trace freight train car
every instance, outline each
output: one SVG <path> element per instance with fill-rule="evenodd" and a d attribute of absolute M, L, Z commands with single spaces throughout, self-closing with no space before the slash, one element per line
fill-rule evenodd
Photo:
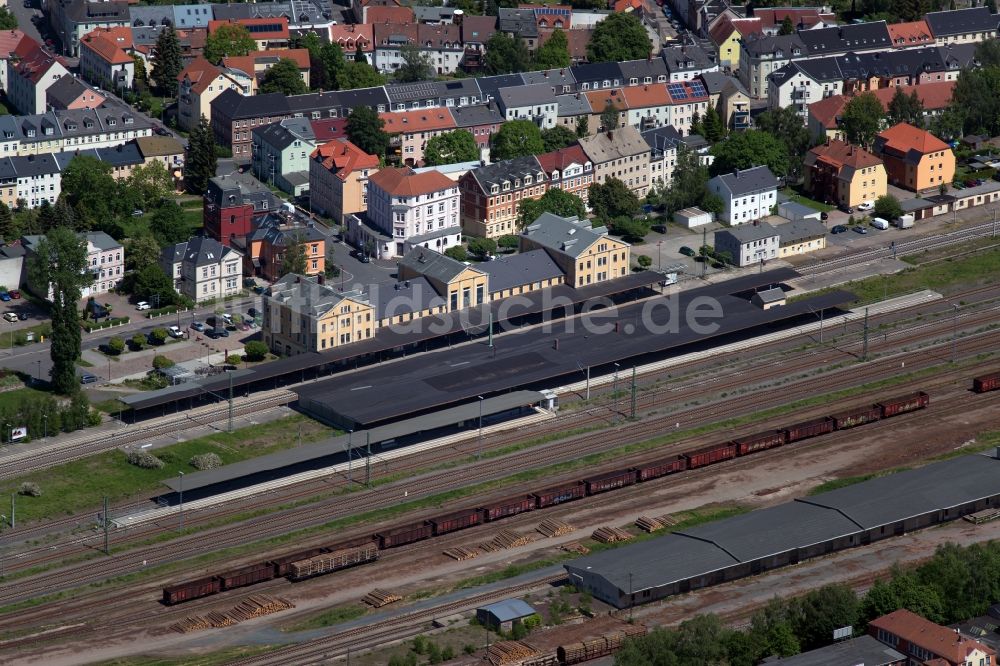
<path fill-rule="evenodd" d="M 620 470 L 584 479 L 587 495 L 592 495 L 616 489 L 636 483 L 636 471 L 634 467 L 626 470 Z"/>
<path fill-rule="evenodd" d="M 830 417 L 833 421 L 836 430 L 843 430 L 855 427 L 879 420 L 881 417 L 881 409 L 876 405 L 871 405 L 873 406 L 857 408 L 836 414 Z"/>
<path fill-rule="evenodd" d="M 637 480 L 641 482 L 665 476 L 671 474 L 684 471 L 686 468 L 686 459 L 682 455 L 678 455 L 671 458 L 650 463 L 640 467 L 636 471 Z"/>
<path fill-rule="evenodd" d="M 823 417 L 792 425 L 783 429 L 786 436 L 786 443 L 790 443 L 812 437 L 833 432 L 834 428 L 834 421 L 829 417 Z"/>
<path fill-rule="evenodd" d="M 729 442 L 722 444 L 718 444 L 689 452 L 683 454 L 687 461 L 687 469 L 693 469 L 709 465 L 736 457 L 738 450 L 738 446 L 734 443 Z"/>
<path fill-rule="evenodd" d="M 500 500 L 492 504 L 480 508 L 485 521 L 491 521 L 514 515 L 535 509 L 536 501 L 534 497 L 530 495 L 520 495 L 515 497 Z"/>
<path fill-rule="evenodd" d="M 269 560 L 269 563 L 274 567 L 275 577 L 281 577 L 286 576 L 292 563 L 301 561 L 323 554 L 326 549 L 318 547 Z"/>
<path fill-rule="evenodd" d="M 980 376 L 973 379 L 973 390 L 977 393 L 983 393 L 1000 389 L 1000 373 L 994 373 Z"/>
<path fill-rule="evenodd" d="M 385 549 L 397 547 L 425 539 L 432 536 L 432 526 L 424 522 L 414 524 L 400 527 L 392 528 L 379 532 L 375 537 L 381 549 Z"/>
<path fill-rule="evenodd" d="M 876 404 L 881 410 L 881 414 L 882 418 L 892 417 L 900 414 L 915 411 L 927 407 L 929 403 L 929 397 L 927 393 L 923 392 L 916 392 L 877 403 Z"/>
<path fill-rule="evenodd" d="M 532 494 L 536 499 L 536 508 L 543 508 L 556 505 L 584 497 L 586 493 L 586 488 L 582 481 L 577 481 L 571 483 L 543 490 Z"/>
<path fill-rule="evenodd" d="M 163 588 L 163 602 L 168 605 L 171 605 L 215 594 L 220 591 L 220 579 L 216 576 L 212 576 L 175 585 L 169 586 Z"/>
<path fill-rule="evenodd" d="M 273 579 L 275 577 L 274 566 L 265 562 L 251 565 L 227 572 L 219 575 L 220 583 L 220 589 L 223 591 L 251 585 L 261 582 Z"/>
<path fill-rule="evenodd" d="M 780 446 L 786 443 L 786 435 L 784 431 L 780 430 L 772 430 L 736 439 L 732 441 L 737 445 L 738 453 L 740 456 Z"/>
<path fill-rule="evenodd" d="M 482 522 L 482 514 L 480 509 L 468 509 L 432 518 L 427 521 L 433 528 L 433 535 L 436 536 L 478 525 Z"/>
<path fill-rule="evenodd" d="M 292 563 L 289 568 L 289 579 L 295 581 L 324 574 L 377 560 L 379 555 L 379 550 L 374 541 L 364 545 L 338 549 L 333 549 L 329 552 L 310 558 Z"/>

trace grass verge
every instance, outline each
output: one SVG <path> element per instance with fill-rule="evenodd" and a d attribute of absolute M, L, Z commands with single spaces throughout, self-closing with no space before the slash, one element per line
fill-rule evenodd
<path fill-rule="evenodd" d="M 91 664 L 91 666 L 221 666 L 236 660 L 259 655 L 278 649 L 279 646 L 248 646 L 246 647 L 234 647 L 199 655 L 188 655 L 181 657 L 169 657 L 146 655 L 115 659 Z"/>
<path fill-rule="evenodd" d="M 366 608 L 359 603 L 355 603 L 332 607 L 328 609 L 283 628 L 287 632 L 298 632 L 327 627 L 359 618 L 366 614 Z"/>

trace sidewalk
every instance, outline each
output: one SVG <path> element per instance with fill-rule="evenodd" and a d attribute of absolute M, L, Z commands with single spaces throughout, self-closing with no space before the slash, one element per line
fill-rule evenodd
<path fill-rule="evenodd" d="M 239 353 L 243 354 L 243 338 L 249 337 L 254 332 L 249 332 L 241 338 L 235 335 L 214 340 L 190 330 L 191 339 L 169 339 L 163 346 L 146 346 L 142 351 L 127 351 L 118 356 L 108 356 L 92 347 L 83 350 L 81 357 L 93 366 L 88 369 L 90 373 L 99 376 L 107 382 L 118 383 L 126 379 L 140 379 L 153 369 L 152 364 L 153 358 L 158 355 L 166 356 L 179 365 L 193 371 L 201 368 L 223 364 L 227 355 Z"/>

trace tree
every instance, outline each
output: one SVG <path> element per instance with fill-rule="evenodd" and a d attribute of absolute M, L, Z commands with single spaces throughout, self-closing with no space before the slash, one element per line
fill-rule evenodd
<path fill-rule="evenodd" d="M 795 28 L 794 24 L 791 19 L 790 16 L 786 15 L 782 22 L 780 29 L 778 34 L 783 36 L 787 35 L 791 35 L 795 33 Z"/>
<path fill-rule="evenodd" d="M 766 165 L 775 175 L 782 176 L 788 173 L 788 155 L 786 146 L 780 141 L 769 134 L 758 130 L 747 130 L 747 131 L 730 135 L 726 140 L 715 145 L 711 151 L 716 158 L 709 170 L 714 175 L 731 173 L 737 169 L 743 170 L 760 165 Z"/>
<path fill-rule="evenodd" d="M 491 156 L 494 161 L 509 160 L 517 157 L 540 154 L 545 151 L 544 145 L 539 128 L 532 122 L 528 120 L 514 120 L 503 123 L 498 132 L 492 135 Z"/>
<path fill-rule="evenodd" d="M 338 85 L 341 90 L 348 90 L 381 86 L 386 83 L 386 79 L 364 60 L 359 61 L 350 61 L 346 62 L 343 69 L 338 76 Z"/>
<path fill-rule="evenodd" d="M 487 256 L 495 254 L 498 247 L 497 242 L 493 239 L 477 237 L 473 237 L 469 239 L 467 244 L 468 252 L 481 259 L 485 259 Z"/>
<path fill-rule="evenodd" d="M 725 127 L 717 110 L 713 107 L 709 107 L 704 116 L 702 122 L 702 136 L 711 143 L 716 143 L 725 135 Z"/>
<path fill-rule="evenodd" d="M 92 277 L 86 270 L 88 266 L 86 244 L 69 228 L 62 227 L 53 229 L 39 243 L 36 251 L 28 258 L 27 267 L 32 284 L 39 285 L 43 291 L 48 284 L 51 291 L 51 307 L 50 312 L 52 328 L 50 354 L 52 363 L 51 384 L 55 391 L 69 395 L 79 391 L 75 364 L 80 355 L 81 339 L 78 304 L 82 288 L 91 281 Z"/>
<path fill-rule="evenodd" d="M 587 47 L 587 51 L 589 62 L 620 62 L 647 58 L 651 51 L 651 43 L 645 28 L 637 17 L 631 13 L 613 13 L 596 25 Z"/>
<path fill-rule="evenodd" d="M 873 93 L 867 92 L 851 98 L 844 107 L 841 116 L 840 126 L 844 130 L 846 141 L 866 148 L 870 148 L 882 125 L 884 110 L 880 101 Z"/>
<path fill-rule="evenodd" d="M 479 159 L 480 152 L 474 136 L 468 130 L 455 130 L 432 137 L 427 143 L 424 152 L 424 161 L 426 166 L 434 166 L 473 161 Z"/>
<path fill-rule="evenodd" d="M 924 119 L 924 107 L 915 89 L 908 95 L 902 92 L 902 88 L 897 87 L 894 94 L 889 103 L 886 117 L 889 124 L 894 125 L 904 122 L 919 127 L 923 127 Z"/>
<path fill-rule="evenodd" d="M 121 337 L 115 336 L 108 341 L 107 346 L 109 353 L 116 355 L 120 355 L 125 349 L 125 341 Z"/>
<path fill-rule="evenodd" d="M 162 161 L 152 161 L 144 165 L 135 168 L 124 183 L 124 188 L 137 205 L 144 209 L 150 208 L 172 193 L 174 188 L 173 177 Z"/>
<path fill-rule="evenodd" d="M 327 43 L 322 41 L 315 32 L 310 31 L 296 38 L 295 45 L 299 48 L 304 48 L 309 52 L 310 60 L 310 87 L 316 91 L 338 89 L 337 77 L 346 62 L 341 47 L 335 43 Z"/>
<path fill-rule="evenodd" d="M 571 62 L 567 37 L 562 30 L 556 29 L 542 45 L 536 50 L 534 61 L 535 68 L 539 70 L 570 67 Z"/>
<path fill-rule="evenodd" d="M 757 118 L 755 122 L 757 129 L 766 132 L 780 141 L 785 145 L 789 166 L 789 174 L 796 175 L 800 173 L 803 158 L 811 143 L 809 132 L 802 122 L 801 118 L 792 107 L 784 107 L 763 112 Z"/>
<path fill-rule="evenodd" d="M 261 361 L 265 359 L 269 351 L 267 346 L 264 342 L 252 340 L 245 343 L 244 350 L 248 361 L 253 362 Z"/>
<path fill-rule="evenodd" d="M 183 69 L 183 63 L 179 39 L 173 27 L 168 25 L 157 37 L 156 48 L 156 57 L 153 64 L 152 75 L 158 88 L 169 97 L 177 96 L 178 84 L 177 78 Z"/>
<path fill-rule="evenodd" d="M 161 247 L 166 247 L 187 241 L 190 236 L 190 229 L 184 217 L 184 210 L 174 201 L 166 200 L 154 212 L 150 221 L 150 230 Z"/>
<path fill-rule="evenodd" d="M 13 213 L 9 207 L 0 200 L 0 239 L 8 243 L 19 237 L 19 235 Z"/>
<path fill-rule="evenodd" d="M 707 210 L 703 205 L 707 197 L 712 196 L 707 187 L 707 183 L 709 179 L 708 170 L 701 162 L 697 153 L 681 145 L 678 149 L 677 157 L 670 185 L 662 194 L 660 203 L 665 209 L 668 216 L 679 210 L 694 206 Z"/>
<path fill-rule="evenodd" d="M 145 234 L 134 238 L 124 239 L 125 253 L 126 271 L 133 272 L 146 265 L 159 262 L 161 251 L 160 245 L 152 235 Z"/>
<path fill-rule="evenodd" d="M 580 219 L 586 219 L 586 206 L 581 198 L 560 188 L 554 188 L 547 190 L 538 200 L 522 199 L 518 214 L 518 225 L 523 228 L 537 220 L 545 211 L 562 217 L 576 217 Z"/>
<path fill-rule="evenodd" d="M 276 64 L 266 71 L 262 79 L 258 90 L 259 94 L 278 92 L 287 96 L 303 94 L 308 92 L 304 81 L 300 73 L 298 64 L 290 58 L 281 58 Z"/>
<path fill-rule="evenodd" d="M 589 117 L 585 115 L 577 117 L 576 126 L 576 134 L 578 138 L 583 138 L 589 135 Z"/>
<path fill-rule="evenodd" d="M 131 344 L 134 350 L 142 350 L 148 342 L 147 338 L 144 334 L 140 333 L 135 333 L 131 339 Z"/>
<path fill-rule="evenodd" d="M 447 248 L 444 252 L 445 255 L 457 261 L 464 262 L 468 260 L 468 254 L 464 247 L 458 245 Z"/>
<path fill-rule="evenodd" d="M 183 171 L 185 184 L 189 192 L 200 195 L 204 194 L 207 189 L 209 180 L 216 175 L 218 161 L 215 149 L 215 141 L 213 133 L 205 116 L 201 116 L 199 123 L 192 131 L 189 136 L 188 148 Z"/>
<path fill-rule="evenodd" d="M 596 218 L 603 220 L 608 220 L 625 216 L 632 216 L 640 210 L 641 204 L 638 198 L 621 180 L 614 178 L 607 178 L 604 184 L 596 183 L 592 184 L 588 191 L 588 201 Z"/>
<path fill-rule="evenodd" d="M 92 228 L 114 217 L 117 204 L 120 200 L 117 194 L 119 188 L 113 177 L 111 165 L 88 155 L 76 155 L 70 161 L 62 175 L 62 188 L 67 201 L 81 218 L 82 225 L 86 228 Z"/>
<path fill-rule="evenodd" d="M 173 281 L 162 269 L 157 263 L 142 266 L 131 278 L 131 286 L 133 294 L 139 299 L 149 302 L 156 302 L 161 307 L 176 303 L 178 295 L 174 288 Z"/>
<path fill-rule="evenodd" d="M 498 237 L 498 247 L 507 250 L 516 250 L 519 246 L 520 242 L 518 236 L 512 234 L 509 234 Z"/>
<path fill-rule="evenodd" d="M 483 62 L 484 73 L 491 75 L 525 72 L 529 67 L 530 56 L 523 42 L 518 37 L 512 37 L 498 30 L 490 37 L 485 46 L 485 54 Z"/>
<path fill-rule="evenodd" d="M 281 267 L 281 275 L 293 274 L 304 275 L 307 270 L 307 261 L 305 244 L 303 238 L 296 238 L 293 243 L 287 246 L 282 256 Z"/>
<path fill-rule="evenodd" d="M 903 215 L 903 211 L 897 198 L 890 194 L 886 194 L 877 198 L 874 204 L 873 215 L 884 219 L 888 221 L 894 220 Z"/>
<path fill-rule="evenodd" d="M 977 43 L 975 50 L 975 60 L 978 61 L 980 67 L 993 67 L 1000 66 L 1000 41 L 992 39 Z"/>
<path fill-rule="evenodd" d="M 394 77 L 396 81 L 406 83 L 424 81 L 434 78 L 434 67 L 430 57 L 414 44 L 406 43 L 400 49 L 400 56 L 403 62 L 396 71 Z"/>
<path fill-rule="evenodd" d="M 838 628 L 857 625 L 860 608 L 859 600 L 852 589 L 845 585 L 828 585 L 811 591 L 790 603 L 790 614 L 795 635 L 797 635 L 804 650 L 811 650 L 827 644 L 830 640 L 833 631 Z"/>
<path fill-rule="evenodd" d="M 373 107 L 366 106 L 357 106 L 351 111 L 346 124 L 346 131 L 351 141 L 365 152 L 377 156 L 384 156 L 389 145 L 390 137 L 384 130 L 384 122 Z"/>
<path fill-rule="evenodd" d="M 619 124 L 619 109 L 609 100 L 606 104 L 604 109 L 600 115 L 601 126 L 599 130 L 607 132 L 618 128 Z"/>
<path fill-rule="evenodd" d="M 637 219 L 629 216 L 619 216 L 608 221 L 608 226 L 609 230 L 612 234 L 622 236 L 624 240 L 637 243 L 641 242 L 650 230 L 650 223 L 644 218 Z"/>
<path fill-rule="evenodd" d="M 644 270 L 649 268 L 652 264 L 652 259 L 647 255 L 639 255 L 637 258 L 637 262 L 640 268 Z"/>
<path fill-rule="evenodd" d="M 160 346 L 164 345 L 169 335 L 166 329 L 162 327 L 156 327 L 150 331 L 149 338 L 150 342 L 155 345 Z M 157 369 L 164 367 L 170 367 L 173 363 L 169 358 L 161 356 L 154 356 L 153 361 L 153 367 Z M 164 361 L 170 361 L 170 365 L 164 365 Z M 157 359 L 163 359 L 158 361 Z"/>
<path fill-rule="evenodd" d="M 0 8 L 0 30 L 15 30 L 18 26 L 18 22 L 16 16 L 8 10 L 9 9 L 5 6 Z"/>
<path fill-rule="evenodd" d="M 545 152 L 549 152 L 569 146 L 576 143 L 578 137 L 573 131 L 562 125 L 557 125 L 556 127 L 541 130 L 541 136 L 543 141 Z"/>
<path fill-rule="evenodd" d="M 704 136 L 704 132 L 700 115 L 696 110 L 692 114 L 691 122 L 691 126 L 689 134 L 694 135 Z"/>
<path fill-rule="evenodd" d="M 207 37 L 203 53 L 205 58 L 215 64 L 219 64 L 224 57 L 245 56 L 256 50 L 256 43 L 247 28 L 241 24 L 227 23 L 221 25 Z"/>

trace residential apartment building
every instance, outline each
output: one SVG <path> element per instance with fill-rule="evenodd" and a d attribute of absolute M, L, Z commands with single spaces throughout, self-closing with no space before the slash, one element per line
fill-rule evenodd
<path fill-rule="evenodd" d="M 73 76 L 64 76 L 47 89 L 46 96 L 46 108 L 50 110 L 90 109 L 98 107 L 106 101 L 107 96 L 100 93 L 79 79 Z"/>
<path fill-rule="evenodd" d="M 521 200 L 527 199 L 539 199 L 547 189 L 545 170 L 534 156 L 526 156 L 479 167 L 464 175 L 459 181 L 461 193 L 461 225 L 464 232 L 469 235 L 491 238 L 516 233 Z"/>
<path fill-rule="evenodd" d="M 190 61 L 178 76 L 178 126 L 189 133 L 198 123 L 201 117 L 205 117 L 207 121 L 211 120 L 211 103 L 228 88 L 240 95 L 249 96 L 255 80 L 241 73 L 218 67 L 201 56 Z"/>
<path fill-rule="evenodd" d="M 134 143 L 143 159 L 143 164 L 149 164 L 153 162 L 160 162 L 178 180 L 182 174 L 177 172 L 183 167 L 185 159 L 185 149 L 183 143 L 171 136 L 152 136 L 136 139 Z"/>
<path fill-rule="evenodd" d="M 884 163 L 889 183 L 916 192 L 930 192 L 952 183 L 955 171 L 955 157 L 950 147 L 929 132 L 905 123 L 900 123 L 878 134 L 873 144 L 873 153 L 881 158 Z"/>
<path fill-rule="evenodd" d="M 364 214 L 367 210 L 367 184 L 369 177 L 379 170 L 379 158 L 366 153 L 345 138 L 338 138 L 317 147 L 311 155 L 309 166 L 309 180 L 310 202 L 313 211 L 331 218 L 341 225 L 346 224 L 346 216 Z"/>
<path fill-rule="evenodd" d="M 799 219 L 774 227 L 779 235 L 779 243 L 778 258 L 785 258 L 809 253 L 826 248 L 829 232 L 823 222 L 817 219 Z"/>
<path fill-rule="evenodd" d="M 48 89 L 64 76 L 69 75 L 69 71 L 60 59 L 50 52 L 29 36 L 23 36 L 7 62 L 7 86 L 6 93 L 7 99 L 23 115 L 43 113 L 47 110 L 46 95 Z"/>
<path fill-rule="evenodd" d="M 503 122 L 503 118 L 493 105 L 480 105 L 450 108 L 452 117 L 455 123 L 455 129 L 460 129 L 468 131 L 472 134 L 481 151 L 488 150 L 492 135 L 498 131 L 500 126 Z"/>
<path fill-rule="evenodd" d="M 991 666 L 996 664 L 996 652 L 985 644 L 963 635 L 957 630 L 938 625 L 908 610 L 901 609 L 870 621 L 868 625 L 868 633 L 877 640 L 908 657 L 910 664 L 933 664 L 937 666 Z"/>
<path fill-rule="evenodd" d="M 580 139 L 579 144 L 583 151 L 594 165 L 595 182 L 604 184 L 610 177 L 621 181 L 640 198 L 644 197 L 648 191 L 650 183 L 649 174 L 649 146 L 635 127 L 627 126 L 616 130 Z"/>
<path fill-rule="evenodd" d="M 127 2 L 119 0 L 103 2 L 93 2 L 86 0 L 51 0 L 46 5 L 50 25 L 58 38 L 63 50 L 63 54 L 72 57 L 78 57 L 80 53 L 80 44 L 85 35 L 99 28 L 129 27 L 130 23 L 129 6 Z"/>
<path fill-rule="evenodd" d="M 955 81 L 946 81 L 894 88 L 883 88 L 870 92 L 882 103 L 883 109 L 887 110 L 890 103 L 897 90 L 908 96 L 915 93 L 923 108 L 925 121 L 929 122 L 934 117 L 943 113 L 950 103 L 955 85 Z M 807 124 L 810 134 L 815 140 L 836 139 L 843 139 L 843 133 L 840 127 L 841 113 L 851 97 L 844 95 L 834 95 L 809 105 Z"/>
<path fill-rule="evenodd" d="M 165 248 L 161 255 L 161 266 L 166 274 L 173 279 L 175 289 L 181 294 L 198 303 L 213 299 L 234 296 L 241 292 L 243 274 L 242 270 L 243 256 L 233 248 L 224 246 L 214 239 L 205 237 L 193 237 L 187 241 Z"/>
<path fill-rule="evenodd" d="M 305 275 L 323 275 L 325 270 L 326 238 L 311 222 L 304 224 L 292 215 L 284 211 L 271 211 L 254 220 L 254 230 L 244 238 L 234 240 L 234 244 L 241 248 L 244 258 L 244 272 L 258 275 L 266 280 L 275 281 L 285 274 L 284 264 L 288 253 L 300 251 L 305 255 Z"/>
<path fill-rule="evenodd" d="M 252 167 L 254 175 L 260 180 L 296 197 L 303 195 L 309 188 L 309 158 L 316 146 L 315 138 L 309 120 L 302 118 L 291 118 L 253 130 L 252 135 L 253 144 Z"/>
<path fill-rule="evenodd" d="M 747 36 L 757 34 L 763 34 L 763 24 L 761 19 L 756 17 L 742 19 L 725 16 L 715 23 L 709 31 L 709 38 L 715 44 L 719 57 L 719 65 L 725 69 L 733 70 L 739 67 L 739 52 L 741 39 Z"/>
<path fill-rule="evenodd" d="M 684 81 L 689 81 L 706 72 L 719 72 L 719 65 L 714 54 L 710 54 L 698 46 L 680 46 L 663 48 L 659 54 L 665 64 L 669 74 L 668 82 L 674 83 Z"/>
<path fill-rule="evenodd" d="M 887 194 L 887 176 L 885 167 L 881 159 L 864 149 L 841 141 L 829 141 L 815 147 L 806 154 L 803 164 L 805 188 L 818 200 L 845 207 L 855 207 L 864 202 L 873 202 L 879 197 Z"/>
<path fill-rule="evenodd" d="M 348 240 L 367 254 L 384 259 L 400 257 L 416 245 L 442 252 L 461 243 L 462 229 L 460 225 L 460 198 L 458 184 L 433 169 L 419 174 L 408 168 L 388 168 L 369 175 L 367 213 L 364 218 L 353 216 L 348 218 Z"/>
<path fill-rule="evenodd" d="M 217 19 L 209 21 L 207 28 L 210 36 L 214 34 L 221 26 L 235 24 L 244 26 L 249 32 L 256 44 L 256 51 L 264 51 L 282 49 L 287 49 L 290 41 L 289 20 L 284 16 L 276 16 L 274 17 L 234 18 Z"/>
<path fill-rule="evenodd" d="M 725 174 L 714 177 L 708 183 L 708 189 L 722 199 L 724 209 L 719 217 L 733 226 L 751 223 L 771 214 L 772 209 L 777 203 L 777 180 L 767 166 L 758 166 L 743 170 L 737 170 L 730 174 Z"/>
<path fill-rule="evenodd" d="M 681 136 L 672 126 L 668 126 L 645 131 L 640 134 L 649 148 L 649 186 L 662 188 L 670 185 L 677 158 L 678 147 L 681 143 Z"/>
<path fill-rule="evenodd" d="M 531 85 L 523 85 L 516 87 L 503 88 L 499 90 L 498 105 L 505 121 L 526 120 L 533 122 L 541 129 L 549 129 L 557 125 L 557 105 L 553 86 L 546 83 L 539 83 Z"/>
<path fill-rule="evenodd" d="M 81 289 L 81 297 L 86 298 L 110 292 L 118 287 L 124 276 L 124 247 L 104 232 L 87 232 L 78 234 L 81 244 L 86 244 L 87 264 L 87 271 L 92 275 L 93 281 Z M 38 235 L 22 236 L 21 243 L 28 255 L 37 253 L 39 242 L 46 237 Z M 29 274 L 28 288 L 37 295 L 52 298 L 51 287 L 31 283 Z"/>
<path fill-rule="evenodd" d="M 299 49 L 286 49 L 257 51 L 244 56 L 232 56 L 223 58 L 221 64 L 224 69 L 238 72 L 251 82 L 251 94 L 257 94 L 258 83 L 272 66 L 276 65 L 282 59 L 292 60 L 297 66 L 299 70 L 299 74 L 308 89 L 310 82 L 310 64 L 309 53 L 307 49 L 297 48 Z"/>
<path fill-rule="evenodd" d="M 44 202 L 54 204 L 61 193 L 61 166 L 53 154 L 44 154 L 19 157 L 9 157 L 0 159 L 0 198 L 10 208 L 16 208 L 19 201 L 27 202 L 27 208 L 36 208 Z"/>
<path fill-rule="evenodd" d="M 0 89 L 8 90 L 7 76 L 8 70 L 8 64 L 12 55 L 25 35 L 21 30 L 16 29 L 12 30 L 0 31 Z"/>
<path fill-rule="evenodd" d="M 80 57 L 80 74 L 88 81 L 98 86 L 117 91 L 132 89 L 135 77 L 135 61 L 131 54 L 115 41 L 114 36 L 99 30 L 84 35 L 79 47 Z"/>
<path fill-rule="evenodd" d="M 412 111 L 396 111 L 379 114 L 384 122 L 384 130 L 391 135 L 390 148 L 399 158 L 402 163 L 408 166 L 419 166 L 423 164 L 425 147 L 430 139 L 455 129 L 455 122 L 448 108 L 432 108 Z"/>
<path fill-rule="evenodd" d="M 714 232 L 714 247 L 716 254 L 727 253 L 731 258 L 734 265 L 742 267 L 758 264 L 763 264 L 767 261 L 778 257 L 780 236 L 777 230 L 769 224 L 762 222 L 756 222 L 752 224 L 742 225 L 720 230 Z"/>
<path fill-rule="evenodd" d="M 606 228 L 592 226 L 589 220 L 580 220 L 575 217 L 565 218 L 546 212 L 525 228 L 519 236 L 519 248 L 521 252 L 541 249 L 545 251 L 564 273 L 566 284 L 572 287 L 580 287 L 626 276 L 630 269 L 630 245 L 619 239 L 609 236 Z"/>
<path fill-rule="evenodd" d="M 756 99 L 767 98 L 769 89 L 769 75 L 785 66 L 793 59 L 797 60 L 807 56 L 805 46 L 797 34 L 789 35 L 763 36 L 753 35 L 743 38 L 741 43 L 739 67 L 739 79 L 746 87 L 751 98 Z"/>
<path fill-rule="evenodd" d="M 594 168 L 593 163 L 578 143 L 571 146 L 537 156 L 537 160 L 546 173 L 549 188 L 557 188 L 579 197 L 586 203 L 589 195 L 589 187 L 594 181 Z"/>
<path fill-rule="evenodd" d="M 291 355 L 323 351 L 372 338 L 376 325 L 374 308 L 361 291 L 343 292 L 325 284 L 322 276 L 312 277 L 290 274 L 273 283 L 263 294 L 262 336 L 269 349 L 276 354 Z"/>
<path fill-rule="evenodd" d="M 924 18 L 937 44 L 941 45 L 952 44 L 977 43 L 997 38 L 998 17 L 986 5 L 981 6 L 927 13 Z"/>
<path fill-rule="evenodd" d="M 403 64 L 403 46 L 410 44 L 418 45 L 420 51 L 428 60 L 438 75 L 451 74 L 458 70 L 465 52 L 462 42 L 460 27 L 455 25 L 430 25 L 411 23 L 376 23 L 374 27 L 374 47 L 373 66 L 381 72 L 391 73 L 399 69 Z"/>
<path fill-rule="evenodd" d="M 226 246 L 231 246 L 234 239 L 240 239 L 250 234 L 254 227 L 255 219 L 280 208 L 280 202 L 267 187 L 249 175 L 235 173 L 211 178 L 205 195 L 203 206 L 204 227 L 207 234 Z"/>
<path fill-rule="evenodd" d="M 914 21 L 887 24 L 893 47 L 899 49 L 903 49 L 926 45 L 933 45 L 935 41 L 934 37 L 926 20 L 921 19 Z"/>
<path fill-rule="evenodd" d="M 125 105 L 110 98 L 94 109 L 71 109 L 24 116 L 0 116 L 0 156 L 22 156 L 118 146 L 140 137 L 152 135 L 152 124 L 141 116 L 135 114 Z"/>

